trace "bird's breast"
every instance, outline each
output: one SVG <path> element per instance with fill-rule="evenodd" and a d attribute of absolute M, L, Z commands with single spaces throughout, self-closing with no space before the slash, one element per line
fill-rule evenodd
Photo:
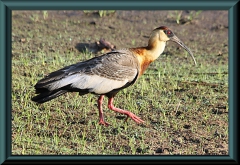
<path fill-rule="evenodd" d="M 150 64 L 150 63 L 154 61 L 151 55 L 148 54 L 148 50 L 145 48 L 135 48 L 137 49 L 132 49 L 132 50 L 137 57 L 139 64 L 140 64 L 139 69 L 139 74 L 140 72 L 139 76 L 141 76 L 148 67 Z"/>

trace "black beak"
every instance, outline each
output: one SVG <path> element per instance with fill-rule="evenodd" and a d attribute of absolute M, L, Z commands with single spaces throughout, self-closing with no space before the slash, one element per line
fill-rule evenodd
<path fill-rule="evenodd" d="M 197 64 L 192 52 L 191 51 L 179 38 L 175 35 L 171 37 L 170 36 L 170 40 L 171 40 L 175 42 L 185 49 L 192 57 L 194 61 L 195 65 L 197 65 Z"/>

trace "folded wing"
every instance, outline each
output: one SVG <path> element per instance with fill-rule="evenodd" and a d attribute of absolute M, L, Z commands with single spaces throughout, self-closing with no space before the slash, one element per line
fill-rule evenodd
<path fill-rule="evenodd" d="M 34 97 L 32 100 L 40 103 L 43 98 L 45 98 L 44 102 L 52 99 L 64 93 L 69 92 L 78 92 L 81 94 L 91 93 L 98 94 L 105 94 L 113 92 L 117 92 L 118 90 L 128 86 L 134 83 L 138 76 L 139 69 L 139 65 L 136 57 L 128 50 L 120 50 L 116 51 L 113 51 L 101 56 L 96 57 L 86 61 L 77 63 L 66 67 L 59 70 L 51 73 L 47 76 L 41 80 L 35 85 L 36 93 L 40 95 Z"/>

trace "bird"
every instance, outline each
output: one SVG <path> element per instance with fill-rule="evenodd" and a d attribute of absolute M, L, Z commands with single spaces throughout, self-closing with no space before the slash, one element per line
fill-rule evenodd
<path fill-rule="evenodd" d="M 171 29 L 165 26 L 161 26 L 152 30 L 152 31 L 148 41 L 148 45 L 143 47 L 127 48 L 117 49 L 107 53 L 92 58 L 88 60 L 79 62 L 62 68 L 47 75 L 36 83 L 34 87 L 36 96 L 32 97 L 31 100 L 39 104 L 44 103 L 60 96 L 68 92 L 78 92 L 80 96 L 87 94 L 93 94 L 98 96 L 97 102 L 99 114 L 99 125 L 109 126 L 111 124 L 107 122 L 104 119 L 102 103 L 105 95 L 108 99 L 108 108 L 116 112 L 127 116 L 125 122 L 129 117 L 138 124 L 145 123 L 142 119 L 130 111 L 118 108 L 114 106 L 113 102 L 116 95 L 119 91 L 134 84 L 145 71 L 151 63 L 157 59 L 164 51 L 167 41 L 171 41 L 175 42 L 187 51 L 193 59 L 195 65 L 197 65 L 196 61 L 190 49 L 175 35 Z"/>

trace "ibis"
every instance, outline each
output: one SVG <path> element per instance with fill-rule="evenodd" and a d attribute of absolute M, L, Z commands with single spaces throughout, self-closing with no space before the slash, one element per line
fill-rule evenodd
<path fill-rule="evenodd" d="M 104 120 L 103 107 L 102 107 L 104 96 L 108 97 L 108 108 L 116 112 L 126 115 L 126 119 L 130 118 L 134 121 L 139 124 L 144 122 L 141 118 L 128 110 L 121 109 L 114 106 L 113 102 L 116 95 L 119 91 L 132 85 L 135 83 L 153 61 L 157 59 L 164 51 L 167 41 L 174 41 L 187 51 L 191 56 L 196 66 L 196 61 L 191 51 L 172 31 L 172 30 L 165 26 L 161 26 L 153 30 L 149 38 L 148 45 L 144 47 L 118 49 L 93 58 L 70 65 L 53 72 L 47 75 L 42 79 L 38 81 L 34 87 L 37 95 L 32 98 L 32 101 L 39 103 L 47 102 L 68 92 L 78 92 L 80 96 L 90 93 L 99 96 L 97 102 L 99 114 L 99 124 L 106 126 L 110 124 Z"/>

